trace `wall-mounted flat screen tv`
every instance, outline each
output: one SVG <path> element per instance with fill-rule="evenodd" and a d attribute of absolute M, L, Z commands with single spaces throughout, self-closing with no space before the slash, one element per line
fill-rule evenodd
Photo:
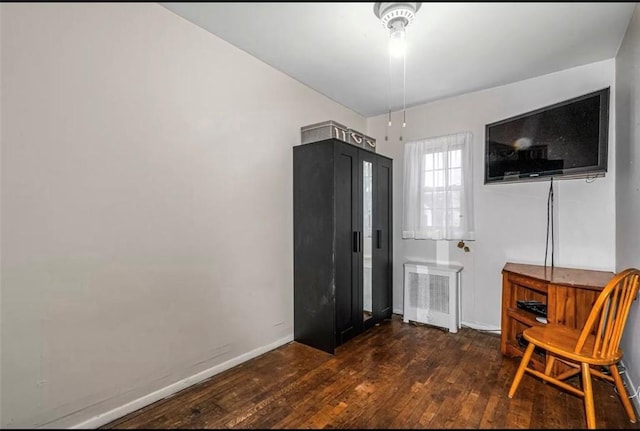
<path fill-rule="evenodd" d="M 597 91 L 533 111 L 486 125 L 485 130 L 485 184 L 536 180 L 554 178 L 587 178 L 604 176 L 607 169 L 608 130 L 609 126 L 609 88 Z"/>

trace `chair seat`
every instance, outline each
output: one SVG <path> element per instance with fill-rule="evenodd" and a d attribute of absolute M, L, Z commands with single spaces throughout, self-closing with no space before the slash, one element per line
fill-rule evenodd
<path fill-rule="evenodd" d="M 614 355 L 608 357 L 594 356 L 593 349 L 595 338 L 592 334 L 589 336 L 584 346 L 580 352 L 575 352 L 575 347 L 581 334 L 582 329 L 576 329 L 557 324 L 550 323 L 544 326 L 530 327 L 523 331 L 523 337 L 528 341 L 548 351 L 569 359 L 579 362 L 587 363 L 591 365 L 608 365 L 616 363 L 622 358 L 623 354 L 622 350 L 618 349 Z"/>

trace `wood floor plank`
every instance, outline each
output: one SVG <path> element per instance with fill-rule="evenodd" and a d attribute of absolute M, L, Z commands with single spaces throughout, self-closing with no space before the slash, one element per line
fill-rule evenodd
<path fill-rule="evenodd" d="M 506 396 L 520 360 L 501 356 L 499 336 L 466 328 L 454 333 L 426 325 L 403 323 L 400 316 L 395 316 L 338 347 L 334 356 L 293 341 L 108 424 L 102 429 L 353 429 L 472 428 L 503 429 L 507 428 L 582 429 L 586 427 L 582 399 L 563 391 L 526 374 L 512 400 Z M 640 429 L 640 424 L 630 423 L 613 387 L 607 382 L 595 379 L 593 384 L 597 427 L 613 429 Z"/>

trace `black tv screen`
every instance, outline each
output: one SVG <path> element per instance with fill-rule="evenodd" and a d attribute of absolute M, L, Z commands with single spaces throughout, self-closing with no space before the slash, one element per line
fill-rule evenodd
<path fill-rule="evenodd" d="M 580 178 L 604 176 L 607 169 L 607 164 L 609 101 L 609 87 L 601 90 L 533 111 L 486 125 L 485 130 L 485 184 L 493 183 L 537 180 L 552 177 Z"/>

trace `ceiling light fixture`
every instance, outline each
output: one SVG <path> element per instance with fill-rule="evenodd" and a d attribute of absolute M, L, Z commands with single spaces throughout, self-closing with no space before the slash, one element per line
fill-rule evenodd
<path fill-rule="evenodd" d="M 384 28 L 389 29 L 390 76 L 392 62 L 394 58 L 400 58 L 403 63 L 403 127 L 406 127 L 406 29 L 413 21 L 417 12 L 421 6 L 421 2 L 376 2 L 374 5 L 374 13 L 380 20 Z M 391 104 L 389 104 L 389 113 L 388 126 L 391 126 Z"/>

